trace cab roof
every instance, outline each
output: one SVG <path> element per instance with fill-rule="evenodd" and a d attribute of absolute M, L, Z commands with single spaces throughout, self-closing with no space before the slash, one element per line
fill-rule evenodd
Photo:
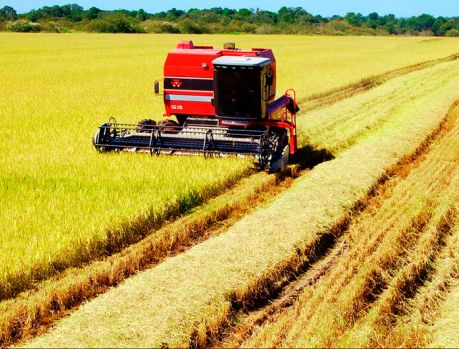
<path fill-rule="evenodd" d="M 270 63 L 271 59 L 265 57 L 243 56 L 222 56 L 213 60 L 212 63 L 213 65 L 234 66 L 262 66 Z"/>

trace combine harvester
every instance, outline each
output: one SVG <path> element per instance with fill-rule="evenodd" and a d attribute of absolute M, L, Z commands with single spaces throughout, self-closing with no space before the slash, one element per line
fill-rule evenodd
<path fill-rule="evenodd" d="M 188 154 L 253 156 L 257 158 L 259 168 L 275 172 L 283 170 L 287 167 L 289 156 L 297 152 L 296 115 L 298 109 L 295 91 L 291 89 L 276 100 L 276 63 L 272 50 L 255 48 L 249 51 L 238 50 L 233 43 L 226 43 L 223 50 L 207 46 L 194 46 L 193 41 L 180 41 L 175 50 L 168 54 L 164 67 L 164 102 L 167 119 L 157 122 L 146 118 L 137 124 L 119 124 L 113 119 L 101 125 L 93 140 L 94 146 L 101 151 L 147 151 L 151 154 Z M 170 119 L 174 115 L 176 120 Z"/>

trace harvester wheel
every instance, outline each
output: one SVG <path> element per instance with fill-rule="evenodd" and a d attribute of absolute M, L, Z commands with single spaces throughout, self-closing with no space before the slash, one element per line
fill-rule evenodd
<path fill-rule="evenodd" d="M 174 133 L 178 133 L 180 129 L 180 125 L 175 121 L 170 119 L 163 119 L 157 123 L 157 125 L 163 127 L 163 129 L 165 132 Z"/>
<path fill-rule="evenodd" d="M 270 172 L 281 172 L 287 169 L 289 158 L 289 139 L 286 129 L 280 131 L 280 133 L 277 139 L 277 144 L 276 151 L 274 152 L 270 161 Z"/>
<path fill-rule="evenodd" d="M 136 131 L 139 133 L 142 133 L 151 132 L 153 128 L 154 127 L 151 127 L 156 125 L 156 123 L 154 120 L 150 119 L 144 119 L 138 122 Z"/>

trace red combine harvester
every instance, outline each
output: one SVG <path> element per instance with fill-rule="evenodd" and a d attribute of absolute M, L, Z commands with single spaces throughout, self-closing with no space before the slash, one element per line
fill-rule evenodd
<path fill-rule="evenodd" d="M 297 150 L 296 123 L 296 114 L 299 109 L 296 103 L 295 91 L 291 89 L 276 100 L 276 63 L 272 50 L 255 48 L 249 51 L 237 50 L 233 43 L 226 43 L 223 50 L 207 46 L 194 46 L 193 41 L 180 41 L 175 50 L 168 54 L 164 67 L 164 102 L 167 119 L 158 122 L 148 119 L 143 120 L 136 124 L 119 124 L 113 119 L 101 125 L 93 140 L 95 147 L 101 151 L 115 150 L 148 151 L 152 154 L 217 154 L 248 155 L 255 156 L 261 169 L 268 168 L 272 171 L 281 171 L 287 166 L 289 155 L 293 155 Z M 174 115 L 176 120 L 170 119 Z"/>

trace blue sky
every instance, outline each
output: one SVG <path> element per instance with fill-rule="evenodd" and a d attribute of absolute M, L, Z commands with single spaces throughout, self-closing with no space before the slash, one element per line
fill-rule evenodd
<path fill-rule="evenodd" d="M 351 11 L 366 14 L 375 11 L 381 14 L 391 13 L 404 17 L 425 13 L 429 13 L 436 16 L 459 16 L 459 0 L 285 0 L 281 1 L 269 0 L 197 0 L 192 1 L 178 0 L 161 1 L 157 0 L 113 0 L 109 1 L 99 0 L 6 0 L 1 0 L 0 7 L 7 5 L 14 7 L 19 12 L 25 12 L 31 9 L 58 4 L 78 3 L 86 8 L 94 6 L 104 9 L 116 9 L 120 8 L 131 9 L 143 8 L 149 12 L 158 12 L 175 7 L 179 9 L 187 9 L 191 7 L 201 8 L 218 7 L 240 8 L 244 7 L 251 8 L 257 8 L 276 11 L 282 6 L 301 6 L 311 13 L 327 16 L 335 14 L 341 15 Z"/>

